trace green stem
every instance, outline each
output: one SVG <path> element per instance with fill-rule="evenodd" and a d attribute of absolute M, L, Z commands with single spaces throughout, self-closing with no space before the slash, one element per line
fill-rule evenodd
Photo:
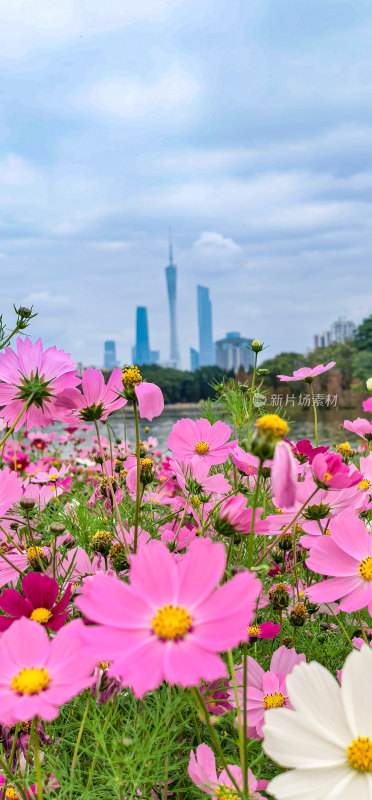
<path fill-rule="evenodd" d="M 137 403 L 137 400 L 133 400 L 133 405 L 135 425 L 136 441 L 136 462 L 137 466 L 136 483 L 136 499 L 135 506 L 134 535 L 133 550 L 136 554 L 137 546 L 139 517 L 140 501 L 140 446 L 139 423 Z"/>
<path fill-rule="evenodd" d="M 207 726 L 213 743 L 220 758 L 223 766 L 239 796 L 243 796 L 234 776 L 231 772 L 225 758 L 220 742 L 213 725 L 210 722 L 208 710 L 198 688 L 194 687 L 191 687 L 191 692 L 197 707 Z"/>
<path fill-rule="evenodd" d="M 325 603 L 326 606 L 333 615 L 335 618 L 337 623 L 343 632 L 347 640 L 354 650 L 354 646 L 346 630 L 346 629 L 339 618 L 339 614 L 337 616 L 327 603 Z"/>
<path fill-rule="evenodd" d="M 296 521 L 300 516 L 302 512 L 306 507 L 310 501 L 319 490 L 319 487 L 316 488 L 305 502 L 300 508 L 295 515 L 288 525 L 276 536 L 273 542 L 267 547 L 266 551 L 255 563 L 255 567 L 259 565 L 265 558 L 268 553 L 275 547 L 278 542 L 282 537 Z"/>
<path fill-rule="evenodd" d="M 259 353 L 255 352 L 255 358 L 253 374 L 251 387 L 250 392 L 249 406 L 248 413 L 248 435 L 247 433 L 248 442 L 250 442 L 251 434 L 251 422 L 252 414 L 253 400 L 255 383 L 257 363 L 258 354 Z"/>
<path fill-rule="evenodd" d="M 87 718 L 88 714 L 91 697 L 90 693 L 89 693 L 79 730 L 75 745 L 71 766 L 70 775 L 70 781 L 72 782 L 76 763 L 80 744 L 83 732 Z M 71 782 L 71 792 L 72 790 L 72 784 Z"/>
<path fill-rule="evenodd" d="M 37 722 L 37 717 L 36 722 L 34 728 L 34 743 L 35 765 L 36 770 L 37 790 L 37 796 L 38 800 L 43 800 L 43 789 L 42 782 L 41 767 L 39 755 L 39 734 Z"/>
<path fill-rule="evenodd" d="M 32 398 L 29 398 L 17 416 L 11 427 L 0 442 L 0 448 L 3 446 L 9 437 L 13 432 L 16 426 L 20 420 L 24 413 L 32 402 Z"/>
<path fill-rule="evenodd" d="M 102 466 L 103 472 L 107 480 L 109 486 L 112 502 L 116 512 L 117 518 L 119 525 L 124 544 L 127 554 L 129 554 L 129 548 L 126 537 L 124 528 L 119 509 L 117 503 L 113 486 L 112 481 L 106 466 L 106 460 L 102 444 L 98 426 L 97 421 L 94 421 L 97 437 L 98 444 L 102 461 Z"/>
<path fill-rule="evenodd" d="M 366 644 L 369 646 L 369 641 L 365 632 L 359 611 L 356 612 L 356 617 L 357 617 L 359 624 L 360 629 L 361 627 L 362 636 Z"/>
<path fill-rule="evenodd" d="M 87 792 L 90 788 L 90 787 L 97 760 L 100 745 L 98 739 L 97 742 L 92 762 L 88 777 L 87 786 Z M 106 719 L 101 732 L 103 736 L 106 731 L 114 709 L 114 703 L 112 700 L 111 706 L 107 714 Z"/>
<path fill-rule="evenodd" d="M 310 390 L 312 401 L 314 417 L 315 436 L 315 440 L 316 448 L 318 445 L 318 435 L 317 418 L 317 414 L 314 396 L 312 383 L 310 383 Z"/>
<path fill-rule="evenodd" d="M 262 460 L 260 460 L 256 481 L 255 489 L 253 499 L 252 513 L 251 526 L 251 530 L 249 535 L 248 546 L 247 568 L 250 569 L 252 565 L 253 557 L 254 533 L 255 522 L 257 503 L 258 499 L 259 487 L 261 475 L 262 464 Z"/>

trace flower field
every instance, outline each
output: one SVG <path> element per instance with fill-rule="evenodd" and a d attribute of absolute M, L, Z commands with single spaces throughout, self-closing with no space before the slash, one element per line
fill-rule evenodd
<path fill-rule="evenodd" d="M 207 794 L 220 800 L 329 800 L 369 800 L 372 796 L 372 465 L 372 397 L 365 401 L 357 419 L 344 421 L 345 440 L 332 449 L 318 441 L 317 412 L 314 401 L 314 440 L 291 441 L 290 418 L 255 403 L 255 394 L 263 392 L 259 366 L 263 344 L 254 340 L 255 368 L 249 385 L 230 380 L 216 387 L 218 401 L 201 406 L 200 419 L 179 419 L 169 432 L 167 452 L 162 452 L 151 432 L 151 421 L 161 415 L 165 404 L 159 386 L 143 381 L 138 365 L 114 369 L 107 383 L 99 370 L 89 367 L 81 376 L 68 353 L 22 336 L 33 314 L 21 307 L 13 333 L 1 337 L 0 368 L 0 800 L 56 798 L 63 800 L 195 799 Z M 304 381 L 312 395 L 317 376 L 335 367 L 334 361 L 279 376 L 283 382 Z M 136 440 L 127 440 L 126 406 L 133 408 Z M 110 414 L 122 415 L 122 438 L 113 435 Z M 63 434 L 55 433 L 55 422 L 63 423 Z"/>

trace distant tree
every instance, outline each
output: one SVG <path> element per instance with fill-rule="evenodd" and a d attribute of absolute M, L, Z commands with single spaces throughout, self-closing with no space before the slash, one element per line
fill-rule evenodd
<path fill-rule="evenodd" d="M 354 341 L 356 348 L 361 351 L 366 350 L 372 351 L 372 314 L 362 322 L 358 327 L 355 334 Z"/>
<path fill-rule="evenodd" d="M 323 363 L 325 365 L 331 361 L 336 361 L 335 369 L 339 371 L 341 375 L 341 388 L 346 391 L 350 388 L 353 378 L 353 357 L 355 353 L 355 347 L 352 339 L 343 344 L 335 342 L 326 347 L 318 348 L 310 352 L 308 358 L 311 365 L 315 365 Z M 325 372 L 319 378 L 320 386 L 323 391 L 326 389 L 329 378 L 329 373 Z"/>
<path fill-rule="evenodd" d="M 365 387 L 365 382 L 368 378 L 372 376 L 372 351 L 364 350 L 355 353 L 352 360 L 353 374 L 354 377 L 363 382 L 363 390 Z"/>
<path fill-rule="evenodd" d="M 271 387 L 276 393 L 281 383 L 280 379 L 276 376 L 280 374 L 291 376 L 293 371 L 307 365 L 307 359 L 301 354 L 294 352 L 284 352 L 259 364 L 259 367 L 269 370 L 269 374 L 265 378 L 264 382 L 265 386 Z M 296 391 L 296 385 L 293 384 L 294 391 Z"/>

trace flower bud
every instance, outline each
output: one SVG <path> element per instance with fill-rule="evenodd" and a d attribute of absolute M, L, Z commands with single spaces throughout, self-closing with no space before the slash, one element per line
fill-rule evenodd
<path fill-rule="evenodd" d="M 274 609 L 277 610 L 281 610 L 289 606 L 290 600 L 290 593 L 289 588 L 286 584 L 282 583 L 278 583 L 270 588 L 268 595 Z"/>
<path fill-rule="evenodd" d="M 370 392 L 372 392 L 372 377 L 368 379 L 367 378 L 366 384 L 367 390 Z"/>
<path fill-rule="evenodd" d="M 278 547 L 283 551 L 289 551 L 292 549 L 293 545 L 293 538 L 291 533 L 287 532 L 287 533 L 282 535 L 278 542 Z"/>
<path fill-rule="evenodd" d="M 268 375 L 270 372 L 271 371 L 265 368 L 259 368 L 258 370 L 258 374 L 262 376 Z"/>
<path fill-rule="evenodd" d="M 299 627 L 303 626 L 306 620 L 307 616 L 307 611 L 305 605 L 302 603 L 297 603 L 292 610 L 290 614 L 290 620 L 291 624 L 295 627 Z"/>
<path fill-rule="evenodd" d="M 109 551 L 109 557 L 112 568 L 118 572 L 120 572 L 129 567 L 129 563 L 124 545 L 120 542 L 114 542 L 111 547 Z"/>
<path fill-rule="evenodd" d="M 24 511 L 28 512 L 34 509 L 36 502 L 33 498 L 29 498 L 25 497 L 24 498 L 20 500 L 20 506 Z"/>
<path fill-rule="evenodd" d="M 257 340 L 253 340 L 251 344 L 251 348 L 253 352 L 257 353 L 263 350 L 263 346 L 264 345 Z"/>
<path fill-rule="evenodd" d="M 134 365 L 130 366 L 127 365 L 122 372 L 122 376 L 123 392 L 125 398 L 135 403 L 137 402 L 137 398 L 135 392 L 135 385 L 142 383 L 142 377 L 138 367 Z"/>
<path fill-rule="evenodd" d="M 262 460 L 273 458 L 274 453 L 277 442 L 284 438 L 287 434 L 289 430 L 288 423 L 276 414 L 266 414 L 256 420 L 254 433 L 252 438 L 251 447 L 251 452 Z"/>
<path fill-rule="evenodd" d="M 112 537 L 110 532 L 102 530 L 98 530 L 93 536 L 91 540 L 93 550 L 105 556 L 109 554 L 110 549 L 112 540 Z"/>
<path fill-rule="evenodd" d="M 140 463 L 140 480 L 143 486 L 150 484 L 154 480 L 155 474 L 154 466 L 153 461 L 149 458 L 141 458 Z"/>
<path fill-rule="evenodd" d="M 330 510 L 330 506 L 326 504 L 321 503 L 317 504 L 307 506 L 307 507 L 303 513 L 304 516 L 307 520 L 316 521 L 326 518 L 328 518 Z"/>
<path fill-rule="evenodd" d="M 56 536 L 63 534 L 66 529 L 64 524 L 59 522 L 52 522 L 50 526 L 50 532 L 53 534 L 58 535 Z"/>

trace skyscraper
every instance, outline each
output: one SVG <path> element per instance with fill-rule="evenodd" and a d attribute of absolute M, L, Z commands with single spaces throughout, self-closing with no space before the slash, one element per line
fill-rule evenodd
<path fill-rule="evenodd" d="M 150 353 L 149 338 L 147 314 L 147 307 L 137 307 L 136 312 L 136 344 L 134 349 L 135 353 L 134 361 L 138 364 L 150 364 Z"/>
<path fill-rule="evenodd" d="M 216 358 L 218 366 L 225 370 L 233 370 L 237 372 L 241 366 L 247 373 L 254 365 L 254 354 L 251 349 L 252 339 L 241 337 L 239 332 L 229 332 L 224 339 L 216 341 Z"/>
<path fill-rule="evenodd" d="M 216 363 L 215 350 L 212 334 L 212 307 L 209 295 L 209 289 L 198 284 L 197 290 L 198 325 L 199 327 L 199 366 L 212 365 Z"/>
<path fill-rule="evenodd" d="M 172 241 L 170 237 L 169 244 L 169 264 L 165 269 L 169 304 L 170 322 L 170 360 L 173 366 L 177 368 L 179 364 L 179 355 L 177 335 L 176 303 L 177 297 L 177 268 L 173 263 Z"/>
<path fill-rule="evenodd" d="M 116 343 L 113 341 L 104 341 L 104 368 L 108 370 L 112 370 L 117 366 L 116 351 Z"/>

